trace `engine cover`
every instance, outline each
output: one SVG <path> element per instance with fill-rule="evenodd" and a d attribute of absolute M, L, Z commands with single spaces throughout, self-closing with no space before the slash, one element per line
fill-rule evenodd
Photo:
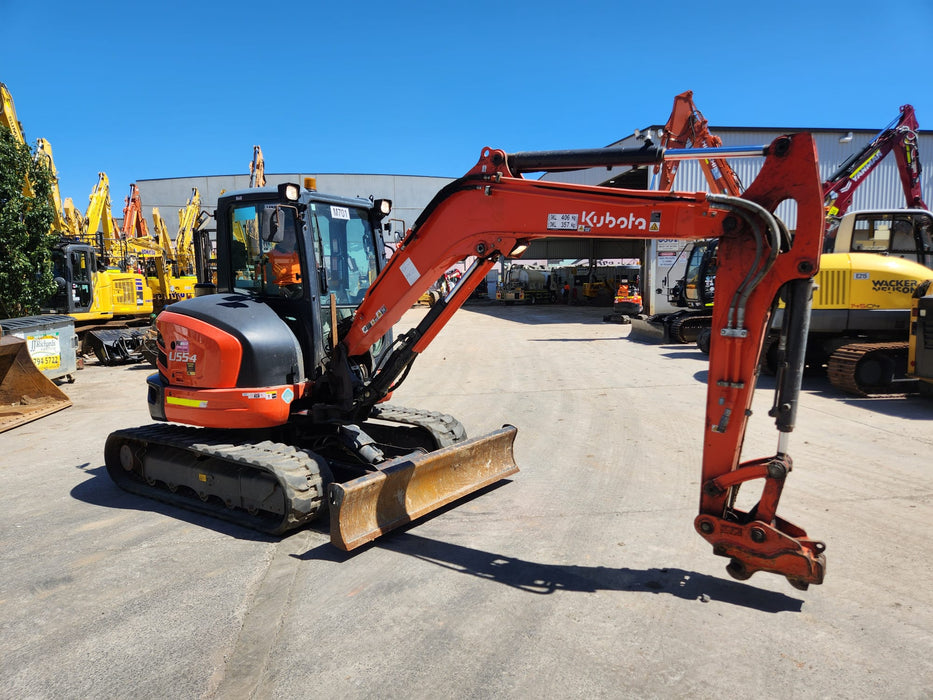
<path fill-rule="evenodd" d="M 159 370 L 171 386 L 207 388 L 252 388 L 294 384 L 304 381 L 303 356 L 299 342 L 290 328 L 267 304 L 244 295 L 232 294 L 217 294 L 204 296 L 176 303 L 160 314 L 157 321 L 160 337 Z"/>

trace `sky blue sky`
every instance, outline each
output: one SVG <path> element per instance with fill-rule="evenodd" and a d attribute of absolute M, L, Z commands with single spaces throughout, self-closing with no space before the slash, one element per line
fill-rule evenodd
<path fill-rule="evenodd" d="M 641 128 L 666 121 L 675 94 L 689 89 L 711 125 L 730 126 L 883 128 L 905 103 L 914 104 L 921 129 L 933 129 L 933 0 L 896 5 L 864 0 L 843 2 L 661 2 L 510 0 L 459 2 L 244 2 L 84 2 L 0 0 L 0 80 L 9 87 L 29 142 L 41 136 L 52 142 L 62 193 L 83 210 L 100 170 L 109 174 L 117 217 L 130 184 L 138 179 L 247 172 L 254 143 L 263 147 L 267 172 L 344 172 L 460 176 L 475 163 L 484 145 L 512 151 L 604 146 Z"/>

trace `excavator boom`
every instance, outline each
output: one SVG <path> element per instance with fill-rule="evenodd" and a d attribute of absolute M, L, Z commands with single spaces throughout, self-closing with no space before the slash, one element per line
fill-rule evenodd
<path fill-rule="evenodd" d="M 12 96 L 6 85 L 0 82 L 0 124 L 10 129 L 15 139 L 20 143 L 25 144 L 25 137 L 23 133 L 22 126 L 17 117 Z"/>
<path fill-rule="evenodd" d="M 693 91 L 687 91 L 676 96 L 670 116 L 662 131 L 661 144 L 665 149 L 718 148 L 722 146 L 722 139 L 710 133 L 707 121 L 693 102 Z M 713 158 L 700 158 L 699 163 L 711 191 L 734 196 L 740 196 L 743 189 L 741 182 L 724 156 Z M 671 191 L 680 161 L 668 158 L 663 164 L 655 166 L 655 173 L 659 174 L 658 189 L 664 191 Z"/>
<path fill-rule="evenodd" d="M 848 211 L 855 193 L 865 179 L 890 153 L 894 153 L 907 208 L 927 209 L 921 190 L 921 165 L 919 157 L 917 132 L 919 127 L 913 107 L 908 104 L 900 107 L 899 114 L 867 144 L 859 151 L 847 158 L 823 184 L 823 192 L 827 221 L 826 252 L 833 252 L 833 242 L 840 218 Z"/>

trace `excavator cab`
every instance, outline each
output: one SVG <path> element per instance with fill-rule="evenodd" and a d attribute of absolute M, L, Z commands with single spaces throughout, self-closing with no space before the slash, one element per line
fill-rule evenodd
<path fill-rule="evenodd" d="M 842 219 L 836 236 L 834 252 L 840 253 L 851 252 L 866 252 L 912 260 L 928 267 L 933 266 L 933 216 L 929 211 L 917 209 L 889 210 L 851 212 Z"/>
<path fill-rule="evenodd" d="M 248 295 L 267 305 L 289 326 L 301 345 L 305 376 L 314 376 L 332 351 L 334 326 L 351 317 L 385 263 L 382 253 L 380 222 L 391 205 L 385 200 L 371 201 L 325 196 L 306 190 L 303 195 L 297 185 L 287 184 L 276 189 L 257 188 L 235 195 L 220 198 L 216 215 L 218 260 L 227 262 L 218 266 L 218 292 Z M 373 353 L 378 356 L 383 347 L 381 343 Z"/>
<path fill-rule="evenodd" d="M 712 306 L 715 292 L 716 254 L 717 240 L 698 241 L 693 245 L 688 260 L 684 277 L 681 282 L 685 303 L 690 308 L 703 308 Z"/>
<path fill-rule="evenodd" d="M 77 243 L 67 243 L 53 249 L 52 256 L 53 276 L 56 282 L 57 289 L 53 295 L 42 304 L 43 310 L 48 313 L 79 314 L 90 312 L 93 302 L 93 275 L 96 270 L 96 257 L 90 245 Z"/>

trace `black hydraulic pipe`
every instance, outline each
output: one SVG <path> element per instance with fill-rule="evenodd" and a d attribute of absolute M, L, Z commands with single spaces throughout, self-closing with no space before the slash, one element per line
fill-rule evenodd
<path fill-rule="evenodd" d="M 667 150 L 662 147 L 645 145 L 639 148 L 616 147 L 551 151 L 518 152 L 506 155 L 506 160 L 510 171 L 514 174 L 530 172 L 578 170 L 593 167 L 633 166 L 659 164 L 665 160 L 674 161 L 731 157 L 761 157 L 767 155 L 768 148 L 763 146 L 744 146 Z"/>
<path fill-rule="evenodd" d="M 604 166 L 609 167 L 621 165 L 639 165 L 656 164 L 662 162 L 664 149 L 659 147 L 647 146 L 639 148 L 606 148 L 521 152 L 506 155 L 508 167 L 512 173 L 573 170 Z"/>
<path fill-rule="evenodd" d="M 783 289 L 786 305 L 784 312 L 782 334 L 783 361 L 779 367 L 774 405 L 769 415 L 775 418 L 777 429 L 783 433 L 789 433 L 794 429 L 802 379 L 804 373 L 807 338 L 809 330 L 813 289 L 814 284 L 812 279 L 799 279 L 787 282 Z"/>

